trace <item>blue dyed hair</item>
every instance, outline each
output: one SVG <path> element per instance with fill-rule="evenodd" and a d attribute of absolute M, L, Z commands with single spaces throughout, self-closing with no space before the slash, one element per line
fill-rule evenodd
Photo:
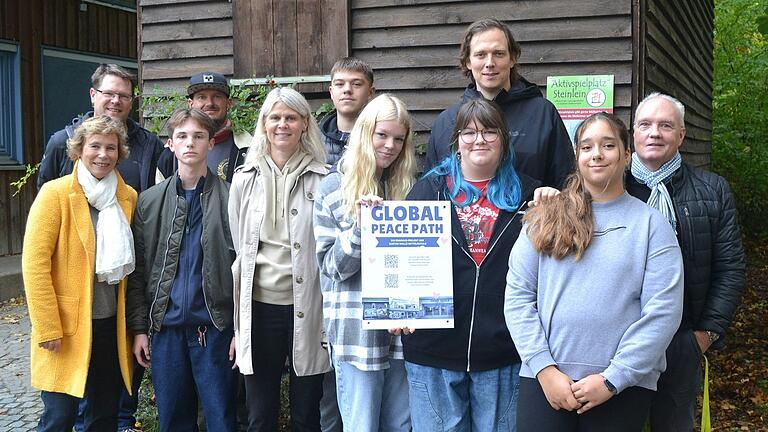
<path fill-rule="evenodd" d="M 497 208 L 508 211 L 515 211 L 519 208 L 522 197 L 522 189 L 520 180 L 514 167 L 514 152 L 511 147 L 510 136 L 504 117 L 498 107 L 493 103 L 481 98 L 469 101 L 461 106 L 457 115 L 456 126 L 452 136 L 452 152 L 437 165 L 426 173 L 423 177 L 438 176 L 448 176 L 451 180 L 448 193 L 450 199 L 456 206 L 463 207 L 475 203 L 480 197 L 480 190 L 465 180 L 457 153 L 458 148 L 459 130 L 465 128 L 474 121 L 481 124 L 486 128 L 494 128 L 499 129 L 500 148 L 502 152 L 500 160 L 495 172 L 487 187 L 487 198 Z M 464 198 L 460 202 L 457 197 L 463 192 Z"/>

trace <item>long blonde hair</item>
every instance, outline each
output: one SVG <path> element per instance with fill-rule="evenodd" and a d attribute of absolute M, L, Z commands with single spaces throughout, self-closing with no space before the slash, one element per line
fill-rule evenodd
<path fill-rule="evenodd" d="M 255 133 L 246 157 L 246 163 L 253 163 L 261 156 L 268 154 L 269 150 L 269 144 L 266 133 L 265 120 L 276 104 L 281 101 L 290 109 L 298 113 L 307 124 L 307 129 L 300 137 L 300 149 L 313 156 L 315 160 L 321 163 L 326 163 L 326 151 L 321 139 L 321 132 L 317 123 L 312 114 L 311 108 L 305 98 L 297 91 L 288 87 L 277 87 L 270 91 L 265 99 L 258 116 Z"/>
<path fill-rule="evenodd" d="M 410 116 L 404 103 L 399 99 L 389 94 L 382 94 L 367 104 L 360 114 L 351 132 L 347 148 L 339 163 L 339 170 L 342 174 L 342 194 L 347 215 L 357 219 L 356 203 L 363 195 L 372 194 L 382 195 L 385 200 L 401 200 L 405 198 L 415 181 L 416 158 L 412 135 Z M 405 140 L 401 151 L 396 160 L 381 174 L 386 188 L 383 194 L 379 189 L 380 180 L 376 175 L 376 161 L 373 146 L 373 135 L 377 121 L 397 121 L 406 128 Z"/>
<path fill-rule="evenodd" d="M 562 259 L 573 253 L 578 261 L 591 243 L 594 231 L 594 224 L 592 208 L 592 197 L 585 187 L 583 178 L 576 162 L 576 169 L 568 178 L 566 187 L 558 196 L 543 202 L 527 212 L 523 220 L 528 224 L 527 235 L 536 251 L 551 256 L 556 259 Z M 623 122 L 616 116 L 603 112 L 591 115 L 578 126 L 575 135 L 577 162 L 579 157 L 581 137 L 588 126 L 599 121 L 606 122 L 621 142 L 624 150 L 629 151 L 629 133 Z"/>

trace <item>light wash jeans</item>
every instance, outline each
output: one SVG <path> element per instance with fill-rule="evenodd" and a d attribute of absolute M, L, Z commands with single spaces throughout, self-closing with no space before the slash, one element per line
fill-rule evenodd
<path fill-rule="evenodd" d="M 477 372 L 465 372 L 434 368 L 406 362 L 409 387 L 409 397 L 414 432 L 446 432 L 450 431 L 463 432 L 516 432 L 516 410 L 518 395 L 520 363 L 493 370 Z"/>
<path fill-rule="evenodd" d="M 343 423 L 344 431 L 355 432 L 410 432 L 411 426 L 408 397 L 408 384 L 403 360 L 390 360 L 390 368 L 378 371 L 363 371 L 346 362 L 338 362 L 334 359 L 336 375 L 337 397 Z"/>

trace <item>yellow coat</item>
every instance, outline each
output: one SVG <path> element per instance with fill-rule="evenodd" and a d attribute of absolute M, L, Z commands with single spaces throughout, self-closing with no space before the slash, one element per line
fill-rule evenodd
<path fill-rule="evenodd" d="M 70 394 L 82 398 L 85 389 L 92 346 L 92 317 L 93 283 L 95 268 L 95 234 L 86 197 L 77 179 L 77 164 L 74 173 L 46 183 L 39 192 L 30 210 L 27 222 L 22 255 L 22 270 L 32 330 L 31 339 L 31 376 L 32 386 L 41 390 Z M 131 344 L 127 335 L 125 312 L 126 278 L 119 283 L 117 294 L 117 343 L 119 364 L 124 383 L 130 391 L 133 367 Z M 137 200 L 137 194 L 118 174 L 117 200 L 130 224 Z M 62 338 L 61 350 L 57 353 L 39 347 L 39 343 L 53 340 Z"/>

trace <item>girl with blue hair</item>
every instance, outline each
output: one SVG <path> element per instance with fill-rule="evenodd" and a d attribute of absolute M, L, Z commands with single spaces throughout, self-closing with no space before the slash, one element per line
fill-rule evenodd
<path fill-rule="evenodd" d="M 532 197 L 538 182 L 516 171 L 514 153 L 503 115 L 493 103 L 482 98 L 466 102 L 459 110 L 452 140 L 454 151 L 419 180 L 408 196 L 408 200 L 451 200 L 452 265 L 454 296 L 454 328 L 422 330 L 403 336 L 404 353 L 409 384 L 409 396 L 413 428 L 418 431 L 447 430 L 514 431 L 520 360 L 504 321 L 503 304 L 508 257 L 521 229 L 521 221 L 526 199 Z"/>

